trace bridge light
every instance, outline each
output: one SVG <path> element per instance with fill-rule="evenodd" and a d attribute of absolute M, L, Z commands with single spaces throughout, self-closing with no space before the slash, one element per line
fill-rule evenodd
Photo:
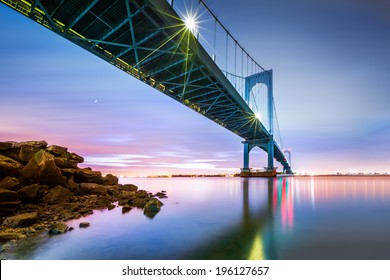
<path fill-rule="evenodd" d="M 197 29 L 198 25 L 198 24 L 195 17 L 192 15 L 187 15 L 186 17 L 185 15 L 184 21 L 186 28 L 193 33 L 195 33 Z"/>
<path fill-rule="evenodd" d="M 257 119 L 261 121 L 261 114 L 259 113 L 255 113 L 256 120 Z"/>

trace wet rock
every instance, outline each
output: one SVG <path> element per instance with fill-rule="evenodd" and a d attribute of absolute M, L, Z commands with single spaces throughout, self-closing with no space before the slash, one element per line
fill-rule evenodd
<path fill-rule="evenodd" d="M 47 232 L 51 235 L 61 234 L 66 232 L 68 230 L 68 226 L 65 224 L 61 223 L 51 224 L 49 231 Z"/>
<path fill-rule="evenodd" d="M 125 184 L 125 186 L 124 184 L 122 188 L 125 190 L 130 191 L 134 192 L 132 191 L 137 191 L 138 189 L 139 188 L 135 185 L 131 184 Z"/>
<path fill-rule="evenodd" d="M 49 191 L 43 198 L 42 201 L 46 203 L 52 204 L 56 204 L 61 203 L 68 202 L 70 198 L 74 195 L 70 190 L 64 187 L 60 186 L 56 186 L 56 187 L 50 190 Z"/>
<path fill-rule="evenodd" d="M 17 177 L 19 176 L 21 171 L 23 167 L 23 165 L 17 161 L 9 157 L 2 155 L 0 155 L 0 177 L 7 177 L 5 176 Z"/>
<path fill-rule="evenodd" d="M 22 187 L 22 186 L 18 180 L 17 178 L 13 177 L 6 176 L 1 182 L 0 180 L 0 189 L 6 189 L 14 191 L 17 191 L 21 189 Z"/>
<path fill-rule="evenodd" d="M 65 184 L 65 177 L 61 175 L 61 170 L 56 166 L 54 156 L 44 150 L 40 150 L 39 152 L 34 155 L 34 156 L 23 169 L 20 176 L 19 180 L 23 183 L 37 183 L 46 184 L 50 186 L 62 185 Z"/>
<path fill-rule="evenodd" d="M 79 186 L 80 193 L 86 195 L 106 195 L 107 193 L 107 186 L 99 185 L 101 184 L 91 183 L 80 183 Z"/>
<path fill-rule="evenodd" d="M 113 204 L 109 204 L 107 208 L 109 209 L 107 210 L 111 210 L 115 208 L 116 206 Z"/>
<path fill-rule="evenodd" d="M 13 228 L 26 227 L 30 226 L 34 224 L 38 221 L 38 216 L 37 212 L 30 212 L 32 213 L 27 213 L 19 214 L 14 216 L 8 217 L 3 221 L 2 226 L 10 227 Z"/>
<path fill-rule="evenodd" d="M 157 196 L 159 198 L 167 198 L 167 196 L 165 192 L 159 192 L 157 193 L 153 196 Z"/>
<path fill-rule="evenodd" d="M 145 204 L 144 209 L 144 215 L 146 215 L 148 217 L 152 218 L 161 210 L 161 206 L 164 204 L 156 198 L 152 198 Z"/>
<path fill-rule="evenodd" d="M 43 196 L 44 193 L 50 189 L 47 185 L 33 184 L 20 189 L 17 193 L 19 198 L 24 204 L 25 204 L 38 202 Z"/>
<path fill-rule="evenodd" d="M 143 198 L 135 198 L 135 199 L 131 201 L 131 205 L 139 208 L 142 208 L 147 204 L 148 200 L 149 199 Z"/>
<path fill-rule="evenodd" d="M 103 181 L 102 184 L 105 185 L 114 185 L 118 184 L 119 178 L 111 174 L 107 174 L 107 175 L 103 177 Z"/>
<path fill-rule="evenodd" d="M 124 214 L 130 212 L 132 209 L 133 208 L 129 205 L 124 205 L 122 208 L 122 214 Z"/>
<path fill-rule="evenodd" d="M 149 197 L 148 192 L 144 190 L 139 190 L 135 192 L 136 197 L 139 198 L 145 198 Z"/>
<path fill-rule="evenodd" d="M 20 239 L 25 237 L 26 236 L 20 233 L 14 232 L 0 232 L 0 242 L 2 243 L 17 239 Z"/>
<path fill-rule="evenodd" d="M 81 222 L 79 225 L 80 228 L 86 228 L 90 226 L 90 223 L 88 222 Z"/>
<path fill-rule="evenodd" d="M 67 188 L 75 194 L 77 195 L 79 192 L 79 186 L 78 184 L 74 182 L 74 177 L 72 176 L 70 176 L 67 181 L 66 184 Z"/>
<path fill-rule="evenodd" d="M 100 208 L 108 208 L 111 203 L 111 199 L 109 197 L 105 196 L 101 196 L 97 199 L 96 203 L 99 209 Z"/>

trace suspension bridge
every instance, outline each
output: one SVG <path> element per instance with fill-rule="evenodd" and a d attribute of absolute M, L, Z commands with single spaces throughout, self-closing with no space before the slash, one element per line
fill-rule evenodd
<path fill-rule="evenodd" d="M 268 154 L 268 162 L 267 171 L 275 171 L 274 159 L 281 164 L 285 173 L 292 174 L 290 161 L 286 158 L 281 139 L 273 95 L 273 72 L 264 68 L 246 51 L 203 0 L 90 0 L 86 1 L 76 0 L 0 0 L 4 4 L 113 65 L 123 71 L 190 108 L 243 138 L 244 152 L 242 174 L 250 174 L 249 161 L 250 150 L 258 146 Z"/>

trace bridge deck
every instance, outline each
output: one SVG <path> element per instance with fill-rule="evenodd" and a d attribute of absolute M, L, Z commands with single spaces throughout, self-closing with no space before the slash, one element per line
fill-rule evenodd
<path fill-rule="evenodd" d="M 9 6 L 110 63 L 208 118 L 236 134 L 246 140 L 264 140 L 270 137 L 269 133 L 211 58 L 166 0 L 92 0 L 88 1 L 70 0 L 0 0 Z M 284 166 L 289 166 L 281 148 L 275 142 L 274 151 L 276 160 Z"/>

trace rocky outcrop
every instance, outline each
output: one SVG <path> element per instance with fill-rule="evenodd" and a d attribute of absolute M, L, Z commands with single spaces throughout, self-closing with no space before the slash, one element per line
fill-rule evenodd
<path fill-rule="evenodd" d="M 102 209 L 113 209 L 117 207 L 122 207 L 122 214 L 128 213 L 133 207 L 144 208 L 144 214 L 149 217 L 154 217 L 160 210 L 162 203 L 155 196 L 162 198 L 166 197 L 164 190 L 154 195 L 143 190 L 138 190 L 137 186 L 130 184 L 123 185 L 118 183 L 118 178 L 111 174 L 104 175 L 99 171 L 95 171 L 90 168 L 80 168 L 76 165 L 84 162 L 84 158 L 74 153 L 69 152 L 68 148 L 55 145 L 48 146 L 47 141 L 32 141 L 20 142 L 8 141 L 0 143 L 0 232 L 5 234 L 0 240 L 5 240 L 22 237 L 38 231 L 48 229 L 51 234 L 65 233 L 68 229 L 64 222 L 73 219 L 78 219 L 89 214 L 93 214 L 93 210 Z"/>

